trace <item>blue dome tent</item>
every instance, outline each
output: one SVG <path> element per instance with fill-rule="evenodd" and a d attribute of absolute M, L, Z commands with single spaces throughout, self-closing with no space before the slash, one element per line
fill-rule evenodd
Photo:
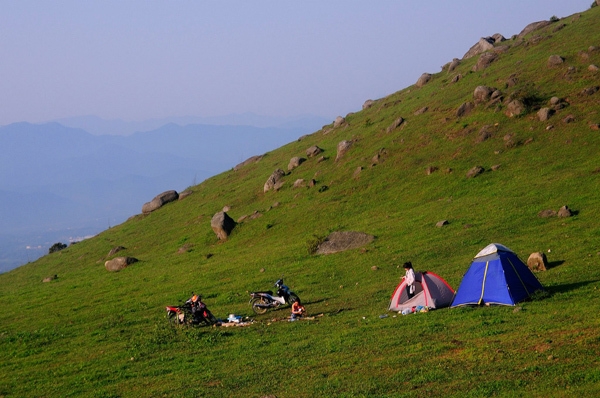
<path fill-rule="evenodd" d="M 492 243 L 479 252 L 475 257 L 463 278 L 457 290 L 451 307 L 470 305 L 506 305 L 513 306 L 517 303 L 528 298 L 537 290 L 543 290 L 543 287 L 531 271 L 517 256 L 512 250 L 498 243 Z"/>

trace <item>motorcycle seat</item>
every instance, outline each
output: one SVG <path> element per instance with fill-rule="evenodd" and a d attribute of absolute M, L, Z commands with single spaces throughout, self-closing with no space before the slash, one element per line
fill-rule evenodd
<path fill-rule="evenodd" d="M 270 295 L 273 295 L 273 292 L 271 291 L 257 291 L 252 293 L 256 294 L 261 293 L 262 293 Z"/>

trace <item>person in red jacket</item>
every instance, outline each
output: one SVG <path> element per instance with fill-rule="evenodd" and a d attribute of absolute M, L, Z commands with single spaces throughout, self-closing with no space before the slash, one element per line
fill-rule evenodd
<path fill-rule="evenodd" d="M 305 309 L 301 302 L 299 298 L 297 298 L 293 303 L 291 307 L 291 317 L 290 321 L 293 321 L 298 319 L 304 315 L 305 311 Z"/>

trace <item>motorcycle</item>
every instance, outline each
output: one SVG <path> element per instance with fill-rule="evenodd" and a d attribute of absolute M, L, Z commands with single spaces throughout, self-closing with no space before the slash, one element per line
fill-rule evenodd
<path fill-rule="evenodd" d="M 166 306 L 167 317 L 171 323 L 178 325 L 188 324 L 195 325 L 205 324 L 210 326 L 219 322 L 217 320 L 202 300 L 200 296 L 192 293 L 192 297 L 186 301 L 182 306 Z"/>
<path fill-rule="evenodd" d="M 250 303 L 254 312 L 260 315 L 266 313 L 271 308 L 276 308 L 282 305 L 289 304 L 291 305 L 294 301 L 299 300 L 299 297 L 286 286 L 281 278 L 274 284 L 277 288 L 277 295 L 273 295 L 273 291 L 259 291 L 250 293 Z"/>

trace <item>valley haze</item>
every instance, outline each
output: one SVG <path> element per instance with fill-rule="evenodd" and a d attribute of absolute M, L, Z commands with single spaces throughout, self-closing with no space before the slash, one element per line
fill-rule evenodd
<path fill-rule="evenodd" d="M 260 155 L 316 130 L 329 121 L 318 117 L 301 117 L 283 120 L 246 114 L 230 116 L 232 125 L 187 124 L 179 125 L 168 120 L 128 123 L 87 117 L 63 122 L 73 127 L 68 127 L 56 122 L 42 124 L 18 123 L 0 127 L 0 261 L 0 273 L 45 255 L 52 244 L 59 242 L 68 244 L 93 235 L 124 221 L 129 217 L 140 213 L 143 204 L 162 192 L 173 189 L 179 192 L 212 176 L 229 169 L 251 156 Z M 264 127 L 233 125 L 237 122 L 261 123 Z M 167 123 L 153 130 L 143 132 L 138 129 L 157 124 Z M 173 118 L 174 121 L 201 121 L 207 119 L 195 118 Z M 111 127 L 120 126 L 119 135 L 110 135 Z M 98 135 L 92 135 L 77 125 L 93 129 Z M 223 122 L 229 118 L 211 118 L 212 122 Z"/>

